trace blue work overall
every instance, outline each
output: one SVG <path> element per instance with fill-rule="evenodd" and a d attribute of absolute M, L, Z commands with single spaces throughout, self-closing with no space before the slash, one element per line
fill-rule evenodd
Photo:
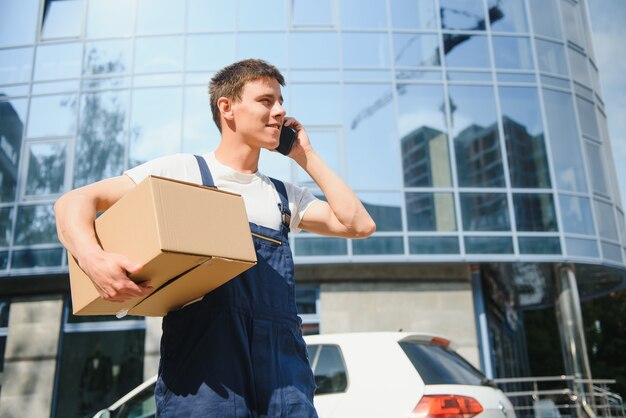
<path fill-rule="evenodd" d="M 284 183 L 272 179 L 280 198 L 281 228 L 276 230 L 250 223 L 251 233 L 270 239 L 253 236 L 257 259 L 256 265 L 205 296 L 202 300 L 167 314 L 164 318 L 159 374 L 155 390 L 158 417 L 317 417 L 312 401 L 315 388 L 314 378 L 308 362 L 305 343 L 301 334 L 301 321 L 297 315 L 295 300 L 294 265 L 288 241 L 288 221 L 290 214 Z M 210 171 L 204 159 L 196 155 L 204 186 L 215 187 Z"/>

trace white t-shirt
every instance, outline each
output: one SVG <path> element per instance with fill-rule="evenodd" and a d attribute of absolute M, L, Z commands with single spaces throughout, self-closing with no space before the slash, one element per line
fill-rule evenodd
<path fill-rule="evenodd" d="M 243 198 L 249 221 L 279 231 L 281 223 L 281 216 L 278 206 L 280 202 L 280 197 L 273 184 L 269 178 L 258 171 L 253 174 L 240 173 L 231 168 L 220 163 L 216 158 L 214 152 L 203 155 L 206 160 L 217 188 L 225 191 L 240 194 Z M 197 184 L 202 184 L 201 173 L 196 159 L 193 154 L 176 154 L 152 160 L 124 172 L 137 184 L 148 176 L 153 175 L 184 181 Z M 291 231 L 296 232 L 300 230 L 298 226 L 306 211 L 317 198 L 307 189 L 285 182 L 291 215 L 290 227 Z"/>

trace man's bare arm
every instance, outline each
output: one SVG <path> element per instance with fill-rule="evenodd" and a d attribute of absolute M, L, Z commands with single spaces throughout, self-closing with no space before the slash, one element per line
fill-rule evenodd
<path fill-rule="evenodd" d="M 149 293 L 151 289 L 146 285 L 138 285 L 128 278 L 128 275 L 140 270 L 142 266 L 138 265 L 123 255 L 108 253 L 101 248 L 97 241 L 94 229 L 94 221 L 98 212 L 106 210 L 135 187 L 135 183 L 126 175 L 104 180 L 69 192 L 60 197 L 54 206 L 58 236 L 61 242 L 76 259 L 79 265 L 91 279 L 99 293 L 104 299 L 112 301 L 123 301 Z"/>
<path fill-rule="evenodd" d="M 325 163 L 313 149 L 305 130 L 295 119 L 288 119 L 286 125 L 291 126 L 298 131 L 298 143 L 289 155 L 307 172 L 320 188 L 328 202 L 317 201 L 306 211 L 300 223 L 300 228 L 308 231 L 325 235 L 349 238 L 365 238 L 371 235 L 376 229 L 375 223 L 351 188 Z"/>

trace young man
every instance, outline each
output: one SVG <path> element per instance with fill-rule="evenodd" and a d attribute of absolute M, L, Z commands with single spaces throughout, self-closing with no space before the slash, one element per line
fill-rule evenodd
<path fill-rule="evenodd" d="M 201 300 L 169 313 L 163 320 L 159 376 L 156 393 L 158 416 L 273 417 L 316 416 L 312 401 L 315 385 L 307 359 L 295 305 L 293 261 L 287 237 L 289 229 L 301 229 L 326 235 L 351 238 L 365 238 L 374 232 L 375 224 L 353 192 L 316 154 L 303 127 L 294 118 L 286 118 L 281 91 L 285 79 L 276 68 L 260 60 L 244 60 L 222 69 L 212 79 L 209 88 L 213 118 L 221 133 L 221 142 L 214 152 L 201 156 L 181 154 L 160 158 L 126 171 L 122 176 L 104 180 L 70 192 L 61 197 L 55 205 L 58 232 L 61 241 L 91 279 L 103 298 L 113 301 L 122 301 L 151 292 L 148 284 L 136 284 L 127 277 L 142 267 L 121 255 L 104 252 L 97 243 L 93 227 L 96 213 L 107 209 L 150 174 L 158 175 L 217 187 L 243 196 L 257 253 L 257 265 L 207 295 Z M 313 178 L 326 197 L 327 202 L 317 199 L 305 189 L 270 179 L 257 171 L 261 149 L 273 150 L 278 147 L 282 123 L 297 130 L 297 141 L 289 155 Z"/>

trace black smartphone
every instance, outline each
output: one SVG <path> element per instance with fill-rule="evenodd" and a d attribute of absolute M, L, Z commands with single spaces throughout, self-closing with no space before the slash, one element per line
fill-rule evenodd
<path fill-rule="evenodd" d="M 291 151 L 295 142 L 297 137 L 297 133 L 295 129 L 284 125 L 283 124 L 280 135 L 279 145 L 275 150 L 279 152 L 284 155 L 288 155 Z"/>

